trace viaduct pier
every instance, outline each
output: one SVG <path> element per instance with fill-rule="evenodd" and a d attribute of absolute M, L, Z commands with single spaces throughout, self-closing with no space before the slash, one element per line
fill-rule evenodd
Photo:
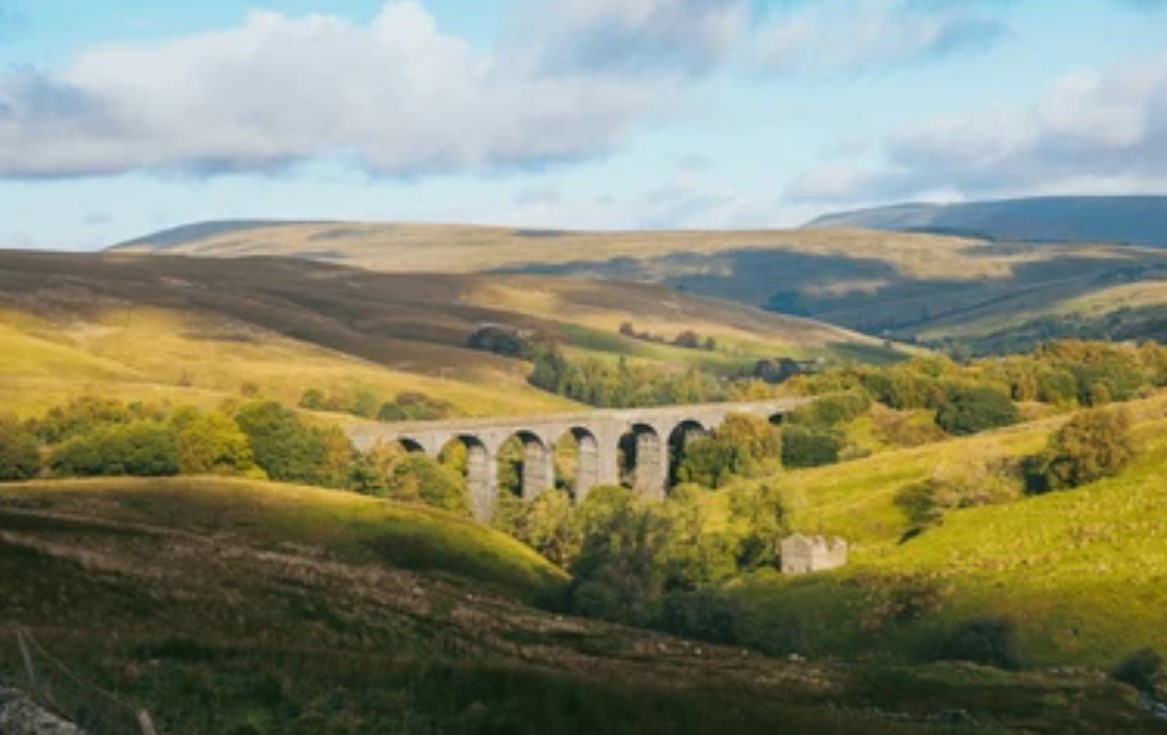
<path fill-rule="evenodd" d="M 577 503 L 595 486 L 619 484 L 623 479 L 646 498 L 664 498 L 671 474 L 671 462 L 686 441 L 716 429 L 730 413 L 751 414 L 778 423 L 784 414 L 809 401 L 803 397 L 755 402 L 684 405 L 653 408 L 598 410 L 577 413 L 543 414 L 506 418 L 455 419 L 442 421 L 365 424 L 347 430 L 355 446 L 364 452 L 380 444 L 398 443 L 408 451 L 422 452 L 436 459 L 450 442 L 461 442 L 467 450 L 467 477 L 472 511 L 479 520 L 490 520 L 498 493 L 498 452 L 511 437 L 517 437 L 523 448 L 521 495 L 528 501 L 555 484 L 554 451 L 561 439 L 570 434 L 577 448 L 574 487 L 570 488 Z"/>

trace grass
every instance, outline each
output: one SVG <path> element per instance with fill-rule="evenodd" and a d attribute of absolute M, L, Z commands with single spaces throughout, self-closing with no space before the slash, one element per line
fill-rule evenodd
<path fill-rule="evenodd" d="M 746 356 L 771 356 L 833 349 L 835 344 L 867 349 L 875 340 L 822 324 L 675 293 L 660 287 L 529 276 L 386 275 L 289 260 L 235 261 L 8 252 L 0 255 L 0 399 L 8 410 L 30 415 L 82 393 L 207 405 L 256 394 L 294 404 L 308 387 L 328 392 L 370 391 L 384 401 L 405 390 L 420 392 L 451 403 L 457 413 L 470 416 L 523 414 L 572 410 L 579 405 L 529 386 L 530 364 L 466 348 L 467 337 L 484 324 L 503 324 L 518 330 L 561 331 L 604 357 L 640 352 L 662 366 L 677 370 L 696 363 L 725 371 L 747 362 Z M 631 319 L 673 335 L 692 323 L 721 341 L 725 349 L 716 353 L 634 344 L 615 333 L 620 322 Z M 69 289 L 57 288 L 62 278 L 74 285 Z"/>
<path fill-rule="evenodd" d="M 839 230 L 680 232 L 531 232 L 495 227 L 395 224 L 273 224 L 261 230 L 216 232 L 165 251 L 231 258 L 261 254 L 291 254 L 385 272 L 466 273 L 497 271 L 570 274 L 611 280 L 666 284 L 685 291 L 809 316 L 876 335 L 938 338 L 987 331 L 1020 318 L 1087 307 L 1114 298 L 1137 304 L 1160 301 L 1155 284 L 1167 262 L 1163 252 L 1127 246 L 1003 243 L 927 234 Z M 505 284 L 483 286 L 484 299 L 522 300 L 529 312 L 560 313 L 563 294 Z M 582 316 L 584 326 L 615 330 L 618 316 L 599 308 Z M 657 332 L 670 325 L 659 313 L 633 321 L 661 319 Z M 148 238 L 130 251 L 149 252 Z M 702 321 L 697 314 L 689 319 L 694 327 Z"/>
<path fill-rule="evenodd" d="M 736 584 L 732 592 L 750 609 L 751 641 L 767 650 L 879 660 L 918 660 L 934 657 L 944 636 L 961 622 L 978 617 L 1008 617 L 1017 621 L 1022 662 L 1027 666 L 1080 665 L 1108 668 L 1129 652 L 1147 645 L 1167 652 L 1167 632 L 1161 624 L 1167 606 L 1167 500 L 1161 482 L 1167 464 L 1167 395 L 1131 403 L 1141 459 L 1120 475 L 1081 488 L 995 505 L 948 511 L 941 525 L 903 542 L 910 523 L 893 501 L 899 489 L 939 473 L 958 473 L 967 458 L 1021 457 L 1038 452 L 1062 418 L 1051 418 L 976 437 L 949 440 L 909 449 L 887 449 L 867 458 L 828 467 L 785 473 L 779 479 L 792 503 L 795 528 L 845 537 L 853 545 L 849 565 L 842 570 L 793 579 L 761 573 Z M 871 608 L 872 579 L 887 585 L 925 584 L 940 592 L 940 605 L 916 619 L 865 629 L 862 621 Z M 721 495 L 711 498 L 714 509 L 725 503 Z"/>
<path fill-rule="evenodd" d="M 154 400 L 208 406 L 254 394 L 296 405 L 305 388 L 314 387 L 327 391 L 367 390 L 387 401 L 400 392 L 413 391 L 441 397 L 467 416 L 564 410 L 575 407 L 575 403 L 531 389 L 518 375 L 500 376 L 488 370 L 480 377 L 463 370 L 459 379 L 441 379 L 386 367 L 241 323 L 204 314 L 148 308 L 112 310 L 63 324 L 10 312 L 0 313 L 0 398 L 7 410 L 34 415 L 77 395 L 98 394 L 129 400 Z"/>
<path fill-rule="evenodd" d="M 336 492 L 209 478 L 30 483 L 0 487 L 0 681 L 22 682 L 13 633 L 18 625 L 32 632 L 37 674 L 52 687 L 58 707 L 98 735 L 132 730 L 133 708 L 149 708 L 161 731 L 175 735 L 210 733 L 699 733 L 711 731 L 890 735 L 1021 732 L 1079 733 L 1138 728 L 1137 714 L 1120 689 L 1081 678 L 1062 681 L 953 668 L 880 669 L 783 662 L 617 626 L 553 615 L 492 594 L 532 598 L 561 587 L 564 577 L 524 547 L 494 532 L 445 514 Z M 930 713 L 953 708 L 995 713 L 978 724 L 955 728 L 928 722 Z M 1028 726 L 1043 701 L 1071 702 Z M 113 692 L 124 705 L 113 704 L 97 690 Z"/>
<path fill-rule="evenodd" d="M 250 544 L 274 549 L 283 544 L 299 544 L 321 549 L 341 560 L 354 563 L 383 563 L 395 567 L 446 574 L 472 580 L 509 596 L 533 602 L 557 599 L 567 576 L 523 544 L 466 518 L 423 506 L 403 505 L 346 492 L 233 479 L 187 477 L 168 479 L 96 479 L 0 485 L 0 518 L 3 506 L 33 501 L 38 511 L 91 514 L 100 506 L 100 517 L 127 523 L 142 522 L 199 534 L 221 533 L 242 538 Z"/>

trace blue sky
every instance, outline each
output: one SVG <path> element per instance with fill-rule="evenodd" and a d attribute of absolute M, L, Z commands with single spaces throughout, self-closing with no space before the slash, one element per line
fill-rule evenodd
<path fill-rule="evenodd" d="M 1156 0 L 397 0 L 149 2 L 145 0 L 0 0 L 0 246 L 89 250 L 168 226 L 206 219 L 247 218 L 449 221 L 582 228 L 699 228 L 791 226 L 822 212 L 907 200 L 949 201 L 1054 193 L 1167 192 L 1167 2 Z"/>

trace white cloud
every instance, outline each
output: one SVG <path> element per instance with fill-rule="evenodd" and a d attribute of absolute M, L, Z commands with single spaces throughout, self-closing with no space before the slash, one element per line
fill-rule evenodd
<path fill-rule="evenodd" d="M 255 12 L 238 28 L 155 44 L 101 48 L 84 53 L 64 69 L 17 72 L 0 77 L 0 175 L 36 177 L 107 174 L 133 170 L 200 172 L 272 169 L 319 157 L 344 155 L 376 174 L 400 175 L 532 165 L 599 154 L 616 145 L 631 125 L 662 107 L 674 91 L 669 81 L 566 69 L 548 71 L 509 57 L 476 55 L 462 39 L 441 33 L 423 7 L 413 0 L 390 1 L 372 24 L 363 27 L 327 14 L 292 18 L 277 13 Z"/>
<path fill-rule="evenodd" d="M 1167 187 L 1167 53 L 1166 49 L 1154 56 L 1119 64 L 1101 72 L 1080 72 L 1062 77 L 1027 109 L 990 108 L 955 118 L 936 119 L 905 128 L 883 144 L 883 165 L 867 168 L 834 165 L 805 172 L 785 192 L 790 201 L 854 202 L 925 197 L 927 192 L 948 191 L 970 198 L 1075 191 L 1082 193 L 1160 191 Z"/>

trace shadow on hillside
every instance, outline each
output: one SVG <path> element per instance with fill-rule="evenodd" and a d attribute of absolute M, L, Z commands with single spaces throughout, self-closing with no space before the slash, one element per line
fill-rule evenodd
<path fill-rule="evenodd" d="M 1022 310 L 1037 310 L 1108 286 L 1167 277 L 1167 254 L 1118 248 L 1088 253 L 1031 244 L 982 245 L 967 252 L 974 257 L 1017 257 L 1011 277 L 921 280 L 907 277 L 889 263 L 871 259 L 793 252 L 786 250 L 741 249 L 713 253 L 677 252 L 650 258 L 620 257 L 601 262 L 576 261 L 562 264 L 536 264 L 500 269 L 495 272 L 574 276 L 659 283 L 693 293 L 729 299 L 783 313 L 812 317 L 869 333 L 909 336 L 925 328 L 952 326 L 974 319 L 989 319 Z"/>

